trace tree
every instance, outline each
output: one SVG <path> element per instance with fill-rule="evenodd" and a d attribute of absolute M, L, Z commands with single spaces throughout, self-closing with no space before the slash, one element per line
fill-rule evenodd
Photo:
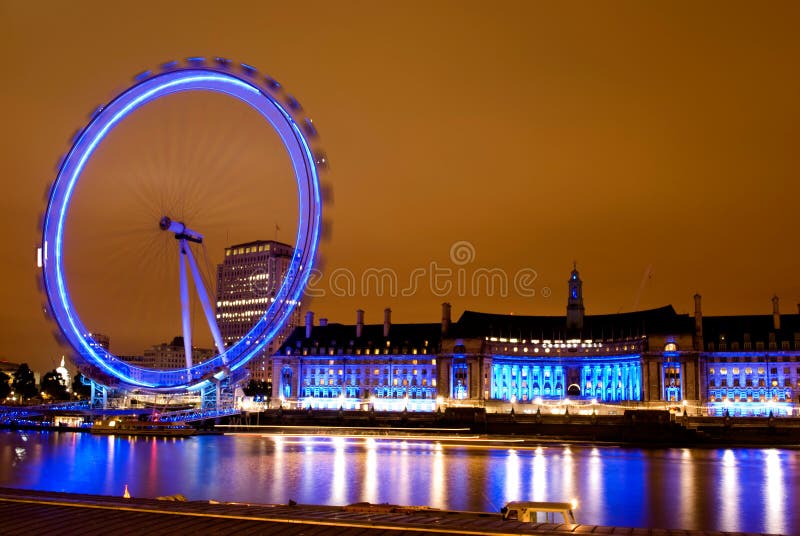
<path fill-rule="evenodd" d="M 91 395 L 91 386 L 83 384 L 84 376 L 79 372 L 73 377 L 72 386 L 72 392 L 80 398 L 89 398 Z"/>
<path fill-rule="evenodd" d="M 271 395 L 271 388 L 266 382 L 262 381 L 258 381 L 252 378 L 247 385 L 247 386 L 242 389 L 246 396 L 259 397 L 257 396 L 269 398 Z"/>
<path fill-rule="evenodd" d="M 33 372 L 26 363 L 22 363 L 19 367 L 13 374 L 12 389 L 20 398 L 20 400 L 37 396 L 38 392 L 36 385 L 35 377 Z"/>
<path fill-rule="evenodd" d="M 69 397 L 63 377 L 55 370 L 46 373 L 41 381 L 41 392 L 56 400 L 67 400 Z"/>
<path fill-rule="evenodd" d="M 4 372 L 0 371 L 0 400 L 3 400 L 8 397 L 11 391 L 11 387 L 10 383 L 11 377 Z"/>

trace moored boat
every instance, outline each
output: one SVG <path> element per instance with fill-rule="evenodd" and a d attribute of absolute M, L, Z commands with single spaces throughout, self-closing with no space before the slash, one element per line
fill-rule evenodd
<path fill-rule="evenodd" d="M 91 427 L 91 433 L 97 435 L 116 435 L 139 436 L 168 437 L 185 437 L 197 434 L 197 430 L 183 422 L 168 422 L 142 421 L 131 419 L 109 418 L 111 419 L 96 420 Z"/>

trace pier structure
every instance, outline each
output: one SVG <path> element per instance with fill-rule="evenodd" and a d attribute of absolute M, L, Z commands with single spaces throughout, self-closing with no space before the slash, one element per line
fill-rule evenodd
<path fill-rule="evenodd" d="M 568 523 L 539 523 L 504 519 L 500 513 L 446 511 L 427 508 L 363 503 L 347 506 L 235 504 L 206 501 L 186 501 L 183 497 L 175 496 L 153 499 L 135 498 L 135 489 L 131 493 L 133 498 L 0 488 L 0 513 L 4 513 L 3 533 L 9 535 L 42 534 L 61 531 L 66 527 L 76 527 L 82 534 L 137 533 L 199 533 L 279 535 L 329 534 L 334 531 L 341 536 L 360 535 L 441 534 L 476 535 L 512 535 L 564 536 L 578 534 L 601 534 L 637 536 L 667 536 L 677 531 L 664 529 L 609 527 Z M 688 530 L 679 532 L 685 536 L 723 535 L 727 533 Z M 751 536 L 737 531 L 737 536 Z"/>

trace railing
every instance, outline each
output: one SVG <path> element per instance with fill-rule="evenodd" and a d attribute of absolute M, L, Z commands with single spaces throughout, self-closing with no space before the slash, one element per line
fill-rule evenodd
<path fill-rule="evenodd" d="M 156 420 L 160 422 L 194 422 L 240 414 L 241 412 L 238 408 L 230 408 L 210 409 L 204 410 L 196 409 L 184 410 L 151 415 L 151 420 Z"/>

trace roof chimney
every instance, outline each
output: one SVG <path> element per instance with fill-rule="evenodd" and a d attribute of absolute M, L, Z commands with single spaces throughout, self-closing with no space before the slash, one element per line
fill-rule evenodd
<path fill-rule="evenodd" d="M 320 318 L 319 321 L 319 325 L 322 327 L 327 326 L 328 322 L 328 319 L 326 318 Z"/>
<path fill-rule="evenodd" d="M 442 305 L 442 309 L 441 330 L 442 335 L 446 335 L 449 331 L 451 322 L 451 304 L 445 301 Z"/>
<path fill-rule="evenodd" d="M 362 336 L 364 323 L 364 312 L 361 308 L 356 311 L 356 337 L 359 338 Z"/>
<path fill-rule="evenodd" d="M 384 319 L 383 334 L 384 338 L 388 338 L 391 324 L 391 309 L 387 307 L 384 311 Z"/>
<path fill-rule="evenodd" d="M 703 333 L 702 310 L 702 299 L 701 295 L 696 293 L 694 296 L 695 309 L 694 313 L 695 319 L 695 332 L 696 350 L 703 350 Z"/>
<path fill-rule="evenodd" d="M 773 311 L 773 327 L 775 331 L 780 330 L 780 320 L 779 303 L 779 299 L 777 295 L 772 297 Z"/>
<path fill-rule="evenodd" d="M 306 339 L 310 339 L 311 337 L 314 320 L 314 313 L 311 311 L 307 311 L 305 318 L 305 335 Z"/>

